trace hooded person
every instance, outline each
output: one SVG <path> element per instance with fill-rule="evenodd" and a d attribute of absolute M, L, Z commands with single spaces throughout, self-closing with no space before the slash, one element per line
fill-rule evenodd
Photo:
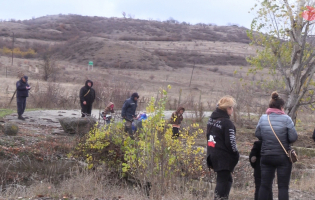
<path fill-rule="evenodd" d="M 87 80 L 84 87 L 81 88 L 80 93 L 80 97 L 81 109 L 82 117 L 89 116 L 91 115 L 92 109 L 92 105 L 95 99 L 95 90 L 91 87 L 93 87 L 93 83 L 91 80 Z"/>
<path fill-rule="evenodd" d="M 109 124 L 110 124 L 111 117 L 110 116 L 111 113 L 114 113 L 114 103 L 110 102 L 106 107 L 103 113 L 102 113 L 105 118 L 106 123 Z"/>
<path fill-rule="evenodd" d="M 221 199 L 225 200 L 229 198 L 229 194 L 232 186 L 233 181 L 231 173 L 232 173 L 239 160 L 239 153 L 236 144 L 236 129 L 233 123 L 230 118 L 234 111 L 234 106 L 236 106 L 236 102 L 234 98 L 230 96 L 224 96 L 219 100 L 218 105 L 216 109 L 211 115 L 207 124 L 207 163 L 208 167 L 212 168 L 217 174 L 216 184 L 215 191 L 215 200 Z"/>
<path fill-rule="evenodd" d="M 133 138 L 132 125 L 132 121 L 133 123 L 134 118 L 136 118 L 136 114 L 135 114 L 137 106 L 137 102 L 139 98 L 139 97 L 138 93 L 133 93 L 130 98 L 129 98 L 125 101 L 123 105 L 121 114 L 122 118 L 126 120 L 125 125 L 125 132 L 129 133 L 129 135 L 132 139 Z"/>
<path fill-rule="evenodd" d="M 28 83 L 28 78 L 27 76 L 23 76 L 20 80 L 16 82 L 16 91 L 17 105 L 18 119 L 23 120 L 25 120 L 26 119 L 22 116 L 25 110 L 26 106 L 26 98 L 28 97 L 29 93 L 29 91 L 31 88 Z"/>
<path fill-rule="evenodd" d="M 180 125 L 183 119 L 183 113 L 185 112 L 185 108 L 181 107 L 177 107 L 179 108 L 173 113 L 172 114 L 170 121 L 170 124 L 172 124 L 173 130 L 173 138 L 177 138 L 179 135 L 179 133 Z"/>

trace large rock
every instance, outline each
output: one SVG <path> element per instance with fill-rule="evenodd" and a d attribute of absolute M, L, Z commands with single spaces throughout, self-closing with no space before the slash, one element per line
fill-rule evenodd
<path fill-rule="evenodd" d="M 6 123 L 0 127 L 4 133 L 6 135 L 13 136 L 17 135 L 17 134 L 19 130 L 18 125 L 14 123 L 10 122 Z"/>
<path fill-rule="evenodd" d="M 83 135 L 89 132 L 93 127 L 96 123 L 96 119 L 94 118 L 89 117 L 81 118 L 70 118 L 66 117 L 68 118 L 60 118 L 59 121 L 63 129 L 66 133 L 73 134 L 78 134 Z"/>

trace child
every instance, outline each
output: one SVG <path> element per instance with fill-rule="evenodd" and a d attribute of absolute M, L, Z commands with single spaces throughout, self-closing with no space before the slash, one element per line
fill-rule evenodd
<path fill-rule="evenodd" d="M 106 122 L 106 124 L 110 124 L 111 116 L 111 115 L 109 114 L 114 113 L 114 105 L 111 101 L 107 106 L 102 114 L 103 114 L 103 117 Z"/>
<path fill-rule="evenodd" d="M 261 172 L 260 161 L 261 155 L 260 155 L 262 143 L 262 141 L 255 141 L 252 149 L 249 156 L 249 160 L 251 165 L 254 169 L 255 187 L 255 200 L 258 200 L 259 189 L 261 184 Z M 269 199 L 267 200 L 271 200 L 273 199 L 273 195 L 271 192 Z"/>
<path fill-rule="evenodd" d="M 173 138 L 177 138 L 179 135 L 179 133 L 180 125 L 183 119 L 183 113 L 185 112 L 185 108 L 181 107 L 180 107 L 175 111 L 177 112 L 172 113 L 172 114 L 170 121 L 171 125 L 172 123 L 173 131 Z"/>

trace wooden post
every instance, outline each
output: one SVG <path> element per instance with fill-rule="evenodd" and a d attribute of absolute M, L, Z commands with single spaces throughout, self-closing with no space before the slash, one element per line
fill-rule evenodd
<path fill-rule="evenodd" d="M 179 94 L 178 106 L 177 107 L 181 106 L 180 105 L 182 92 L 182 89 L 180 89 Z M 177 109 L 177 108 L 176 107 L 176 109 Z"/>
<path fill-rule="evenodd" d="M 192 79 L 195 66 L 195 60 L 194 62 L 193 69 L 192 70 L 190 82 L 189 86 L 190 88 L 191 84 Z"/>

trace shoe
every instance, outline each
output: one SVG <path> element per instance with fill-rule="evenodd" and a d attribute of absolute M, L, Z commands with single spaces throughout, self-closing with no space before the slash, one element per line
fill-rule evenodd
<path fill-rule="evenodd" d="M 20 115 L 19 114 L 18 119 L 23 120 L 25 120 L 25 118 Z"/>

